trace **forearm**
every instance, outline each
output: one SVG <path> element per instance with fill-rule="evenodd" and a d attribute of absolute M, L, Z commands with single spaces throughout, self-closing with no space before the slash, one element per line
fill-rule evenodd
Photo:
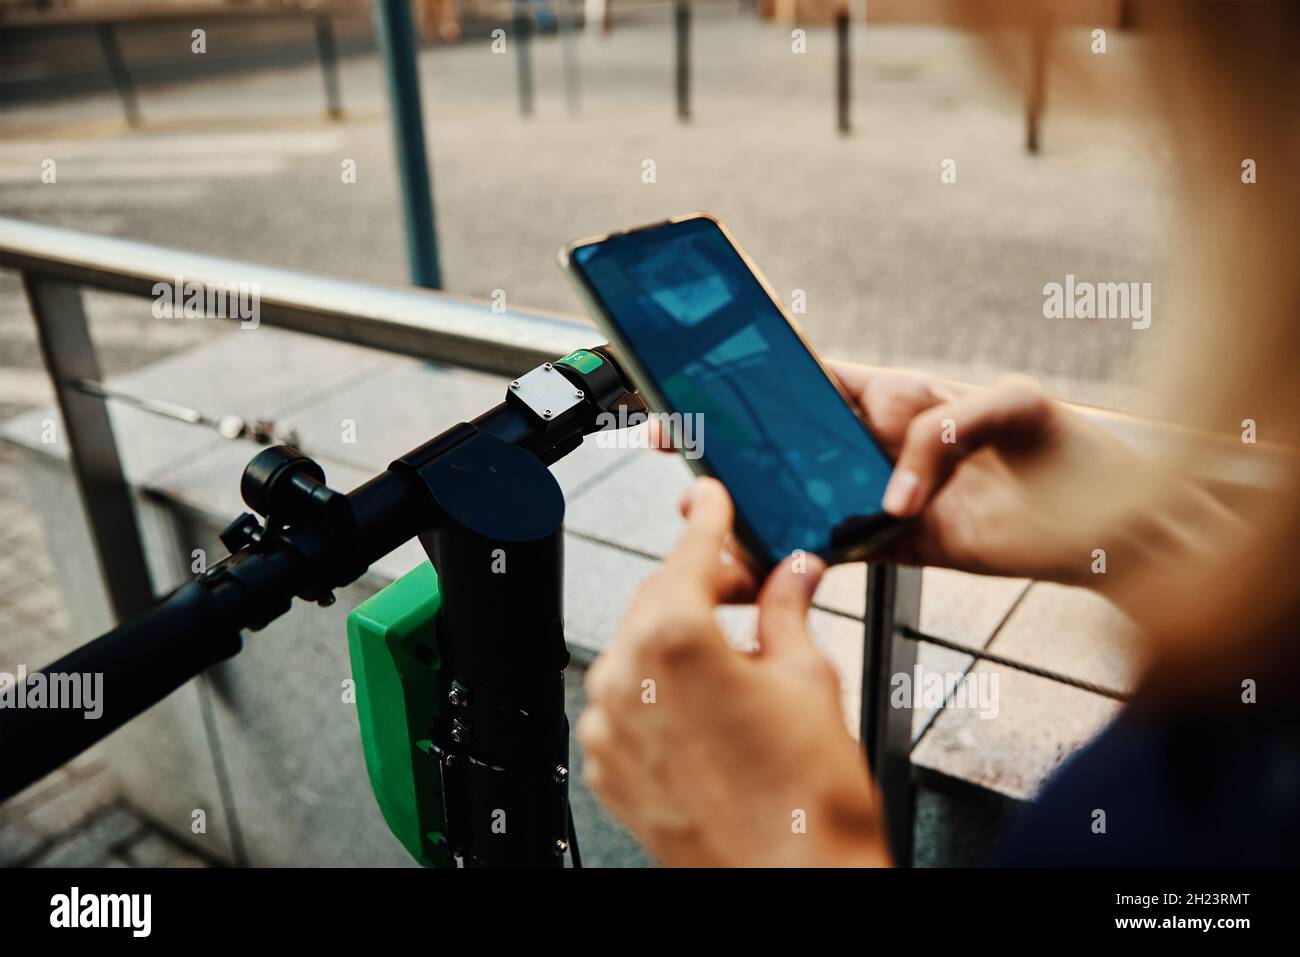
<path fill-rule="evenodd" d="M 1153 583 L 1178 577 L 1176 571 L 1193 566 L 1209 566 L 1228 551 L 1226 546 L 1246 532 L 1246 525 L 1238 515 L 1202 487 L 1188 480 L 1170 480 L 1152 500 L 1160 502 L 1159 506 L 1135 516 L 1114 532 L 1108 547 L 1104 573 L 1092 573 L 1075 582 L 1098 592 L 1135 620 L 1140 620 L 1142 610 L 1151 607 L 1154 598 Z M 1169 569 L 1170 575 L 1156 577 L 1135 572 Z"/>

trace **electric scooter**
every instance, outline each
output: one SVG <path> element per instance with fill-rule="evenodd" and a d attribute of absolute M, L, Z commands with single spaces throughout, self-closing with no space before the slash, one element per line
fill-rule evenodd
<path fill-rule="evenodd" d="M 416 537 L 430 559 L 355 609 L 348 617 L 348 640 L 366 765 L 376 800 L 394 836 L 424 866 L 562 866 L 566 857 L 581 865 L 568 798 L 568 722 L 564 710 L 563 672 L 569 660 L 562 616 L 564 497 L 548 467 L 601 428 L 644 421 L 645 407 L 608 347 L 598 345 L 543 364 L 510 383 L 503 403 L 397 458 L 384 472 L 348 494 L 329 488 L 321 465 L 287 445 L 268 448 L 252 459 L 241 478 L 241 496 L 249 508 L 219 536 L 231 553 L 147 613 L 71 652 L 39 674 L 103 674 L 103 716 L 92 722 L 69 710 L 0 709 L 0 801 L 8 798 L 158 702 L 203 670 L 240 652 L 243 630 L 257 631 L 290 610 L 294 598 L 329 606 L 336 590 L 357 580 L 373 562 Z"/>

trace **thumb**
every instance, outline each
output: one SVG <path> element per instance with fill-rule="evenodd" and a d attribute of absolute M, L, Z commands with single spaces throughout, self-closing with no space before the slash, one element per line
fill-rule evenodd
<path fill-rule="evenodd" d="M 766 655 L 781 655 L 810 641 L 807 619 L 813 596 L 825 570 L 825 563 L 813 554 L 800 552 L 784 561 L 773 571 L 764 584 L 757 601 L 759 653 Z"/>

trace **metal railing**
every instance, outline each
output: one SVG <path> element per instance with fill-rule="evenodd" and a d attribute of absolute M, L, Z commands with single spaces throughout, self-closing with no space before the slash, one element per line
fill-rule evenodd
<path fill-rule="evenodd" d="M 140 128 L 144 122 L 140 105 L 140 73 L 145 75 L 145 86 L 158 79 L 163 63 L 130 64 L 124 50 L 122 36 L 140 31 L 181 28 L 175 35 L 187 38 L 181 51 L 190 52 L 191 28 L 228 29 L 232 24 L 261 26 L 287 24 L 298 28 L 299 35 L 280 33 L 278 42 L 304 45 L 312 35 L 323 79 L 326 117 L 337 121 L 343 114 L 339 75 L 339 44 L 335 30 L 335 21 L 364 22 L 369 12 L 363 0 L 324 0 L 309 7 L 198 4 L 177 0 L 166 5 L 119 4 L 111 7 L 101 4 L 44 11 L 0 11 L 0 24 L 7 33 L 52 37 L 66 42 L 92 32 L 103 60 L 104 67 L 122 105 L 125 120 L 131 128 Z M 265 60 L 246 59 L 253 52 L 245 41 L 237 54 L 213 55 L 211 68 L 190 74 L 209 77 L 216 64 L 237 55 L 246 67 L 266 66 Z M 175 72 L 167 72 L 166 82 L 176 82 Z"/>
<path fill-rule="evenodd" d="M 41 351 L 64 421 L 74 470 L 112 608 L 120 621 L 140 613 L 155 602 L 131 497 L 110 423 L 105 394 L 93 388 L 102 378 L 82 302 L 82 287 L 156 299 L 156 285 L 171 286 L 178 278 L 204 287 L 257 289 L 261 323 L 397 353 L 492 372 L 512 374 L 590 343 L 596 334 L 592 325 L 562 317 L 520 311 L 494 312 L 486 303 L 424 290 L 357 284 L 14 220 L 0 218 L 0 265 L 19 270 L 30 303 Z"/>
<path fill-rule="evenodd" d="M 155 602 L 130 490 L 113 434 L 99 367 L 81 299 L 83 287 L 154 299 L 158 283 L 168 287 L 177 280 L 232 288 L 253 283 L 260 296 L 260 321 L 276 327 L 482 371 L 511 375 L 598 340 L 596 329 L 585 320 L 533 311 L 494 311 L 487 303 L 439 292 L 343 281 L 0 217 L 0 266 L 19 270 L 31 307 L 42 352 L 69 438 L 71 460 L 107 592 L 119 621 L 140 613 Z M 883 796 L 894 860 L 910 863 L 913 825 L 912 709 L 890 707 L 891 676 L 913 673 L 919 641 L 932 640 L 920 632 L 921 569 L 872 564 L 867 575 L 860 737 Z M 1136 444 L 1164 449 L 1195 441 L 1199 474 L 1210 483 L 1245 489 L 1270 482 L 1279 463 L 1270 455 L 1244 457 L 1228 443 L 1206 446 L 1204 437 L 1106 410 L 1079 408 L 1086 415 Z"/>

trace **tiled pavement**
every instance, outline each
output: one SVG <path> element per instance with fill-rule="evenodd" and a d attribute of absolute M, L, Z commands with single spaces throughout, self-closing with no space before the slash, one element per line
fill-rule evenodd
<path fill-rule="evenodd" d="M 94 748 L 0 807 L 0 867 L 132 867 L 210 866 L 206 861 L 121 802 L 102 758 Z M 69 640 L 67 615 L 55 581 L 55 569 L 35 511 L 28 504 L 28 493 L 18 468 L 16 451 L 0 442 L 0 671 L 9 670 L 15 661 L 41 667 L 58 653 L 42 649 L 61 647 Z"/>
<path fill-rule="evenodd" d="M 0 867 L 207 867 L 213 864 L 184 846 L 118 799 L 103 761 L 90 751 L 5 805 L 0 812 Z"/>

